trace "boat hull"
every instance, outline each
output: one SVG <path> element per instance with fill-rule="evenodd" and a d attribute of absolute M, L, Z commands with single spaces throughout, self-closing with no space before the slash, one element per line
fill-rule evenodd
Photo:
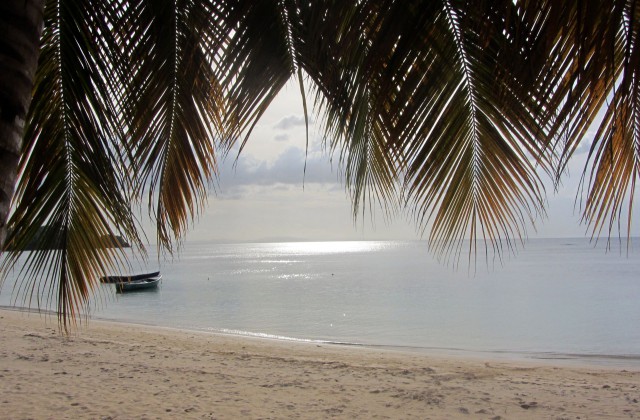
<path fill-rule="evenodd" d="M 127 292 L 153 289 L 157 288 L 163 276 L 159 275 L 158 276 L 130 281 L 115 283 L 117 292 L 122 293 Z"/>
<path fill-rule="evenodd" d="M 157 272 L 152 272 L 133 275 L 117 276 L 105 276 L 100 278 L 101 283 L 114 284 L 126 282 L 130 282 L 152 278 L 156 277 L 161 276 L 159 271 L 155 271 Z"/>

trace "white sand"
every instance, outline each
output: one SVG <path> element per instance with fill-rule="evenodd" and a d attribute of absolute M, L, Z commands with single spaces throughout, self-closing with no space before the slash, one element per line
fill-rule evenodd
<path fill-rule="evenodd" d="M 22 312 L 0 310 L 0 418 L 73 418 L 131 419 L 136 418 L 443 418 L 524 419 L 640 418 L 640 368 L 565 367 L 526 362 L 468 360 L 356 348 L 273 341 L 179 331 L 152 327 L 92 321 L 69 338 L 59 335 L 55 319 Z"/>

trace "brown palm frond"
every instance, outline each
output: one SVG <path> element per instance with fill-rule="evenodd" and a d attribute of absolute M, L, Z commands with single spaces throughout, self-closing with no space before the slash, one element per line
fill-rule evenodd
<path fill-rule="evenodd" d="M 537 137 L 543 130 L 538 111 L 543 107 L 531 94 L 537 80 L 531 72 L 531 58 L 521 44 L 528 28 L 517 20 L 517 11 L 511 1 L 485 3 L 469 2 L 377 1 L 345 5 L 336 1 L 319 14 L 310 6 L 301 6 L 306 41 L 298 48 L 305 70 L 316 85 L 317 101 L 323 109 L 331 148 L 340 150 L 346 177 L 357 207 L 366 191 L 373 191 L 375 197 L 392 204 L 397 199 L 397 182 L 403 183 L 405 200 L 413 209 L 422 229 L 433 221 L 430 242 L 444 254 L 459 252 L 463 239 L 485 238 L 498 253 L 504 241 L 510 248 L 512 240 L 526 236 L 526 226 L 543 212 L 544 191 L 536 167 L 550 171 L 551 158 L 543 154 L 543 143 Z M 321 45 L 322 49 L 313 52 L 314 45 Z"/>
<path fill-rule="evenodd" d="M 222 144 L 226 153 L 241 139 L 240 150 L 243 148 L 256 124 L 285 84 L 295 75 L 298 69 L 292 49 L 291 40 L 292 34 L 291 19 L 294 19 L 296 11 L 292 7 L 292 0 L 270 0 L 260 1 L 242 0 L 229 2 L 228 13 L 224 20 L 224 29 L 229 35 L 228 43 L 222 51 L 222 58 L 216 70 L 219 79 L 225 87 L 225 94 L 228 100 L 225 127 L 226 132 Z"/>
<path fill-rule="evenodd" d="M 582 182 L 588 182 L 589 189 L 582 218 L 592 227 L 592 236 L 600 236 L 604 230 L 609 240 L 615 231 L 628 237 L 631 230 L 632 209 L 636 188 L 636 182 L 640 176 L 640 4 L 632 1 L 622 2 L 624 7 L 617 26 L 618 30 L 615 35 L 615 46 L 611 66 L 615 68 L 615 85 L 611 90 L 610 98 L 604 112 L 604 116 L 599 126 L 590 149 Z M 626 218 L 626 226 L 619 225 Z"/>
<path fill-rule="evenodd" d="M 111 65 L 100 50 L 109 41 L 104 32 L 112 15 L 99 3 L 68 1 L 47 1 L 41 53 L 34 89 L 34 94 L 28 117 L 17 191 L 15 197 L 7 246 L 16 252 L 8 252 L 3 264 L 3 271 L 14 265 L 33 239 L 39 238 L 39 246 L 44 249 L 28 253 L 22 273 L 25 280 L 21 284 L 23 299 L 56 308 L 61 326 L 66 329 L 87 304 L 100 276 L 125 259 L 124 253 L 116 247 L 114 236 L 121 235 L 141 245 L 127 195 L 126 169 L 121 166 L 118 114 L 111 100 Z"/>
<path fill-rule="evenodd" d="M 128 61 L 123 101 L 124 115 L 130 129 L 129 140 L 133 154 L 134 167 L 139 185 L 138 193 L 149 192 L 149 212 L 156 218 L 158 242 L 171 251 L 173 239 L 182 237 L 190 221 L 197 215 L 206 200 L 207 190 L 217 171 L 215 144 L 225 108 L 216 76 L 213 71 L 218 52 L 225 40 L 225 34 L 220 32 L 222 10 L 215 2 L 178 0 L 171 2 L 157 1 L 129 1 L 118 24 L 124 55 Z"/>
<path fill-rule="evenodd" d="M 513 240 L 520 240 L 526 236 L 527 226 L 544 213 L 544 189 L 536 170 L 536 164 L 548 170 L 549 161 L 545 159 L 536 135 L 540 130 L 535 113 L 535 105 L 527 101 L 527 86 L 513 77 L 528 59 L 512 45 L 515 28 L 504 24 L 504 10 L 510 10 L 510 2 L 494 2 L 471 8 L 469 2 L 445 2 L 429 25 L 420 31 L 422 45 L 436 44 L 441 48 L 414 65 L 423 73 L 423 78 L 405 98 L 408 105 L 403 114 L 420 118 L 406 125 L 418 128 L 405 141 L 404 148 L 408 165 L 406 179 L 408 201 L 414 203 L 417 217 L 423 228 L 431 221 L 430 242 L 444 255 L 461 253 L 464 239 L 469 239 L 469 255 L 475 254 L 475 242 L 479 237 L 488 242 L 494 252 L 502 253 L 504 244 L 509 248 L 513 247 Z"/>
<path fill-rule="evenodd" d="M 389 103 L 384 100 L 391 90 L 385 91 L 376 85 L 379 79 L 380 65 L 388 59 L 388 45 L 376 46 L 374 38 L 390 2 L 353 2 L 325 1 L 321 14 L 315 4 L 301 3 L 298 9 L 298 24 L 293 38 L 298 61 L 312 83 L 311 87 L 315 95 L 315 108 L 322 115 L 326 144 L 333 154 L 337 154 L 346 186 L 352 198 L 354 217 L 374 202 L 382 204 L 387 216 L 394 213 L 398 207 L 397 195 L 399 162 L 393 143 L 393 134 L 389 130 Z"/>
<path fill-rule="evenodd" d="M 626 229 L 618 225 L 618 233 L 629 235 L 631 227 L 630 219 L 635 181 L 639 174 L 637 145 L 640 140 L 640 134 L 636 127 L 638 103 L 637 83 L 638 71 L 638 26 L 640 6 L 633 0 L 617 0 L 574 2 L 526 1 L 521 7 L 523 19 L 528 26 L 535 27 L 538 39 L 532 44 L 538 52 L 533 68 L 538 79 L 537 95 L 546 102 L 541 118 L 546 121 L 544 142 L 556 151 L 560 158 L 556 168 L 556 180 L 560 180 L 572 156 L 584 140 L 588 140 L 589 130 L 596 124 L 596 131 L 581 182 L 589 189 L 581 218 L 592 227 L 593 236 L 598 236 L 605 231 L 609 237 L 620 220 L 623 207 L 628 206 Z"/>
<path fill-rule="evenodd" d="M 535 62 L 534 70 L 537 74 L 540 99 L 546 101 L 544 116 L 546 121 L 547 137 L 550 146 L 563 149 L 564 154 L 559 167 L 562 171 L 568 158 L 595 119 L 599 110 L 606 99 L 607 93 L 613 88 L 617 71 L 614 57 L 619 49 L 616 45 L 617 34 L 620 29 L 623 2 L 612 0 L 603 3 L 599 1 L 573 2 L 535 1 L 528 2 L 529 9 L 523 14 L 526 24 L 536 25 L 538 36 L 534 45 L 538 52 Z"/>

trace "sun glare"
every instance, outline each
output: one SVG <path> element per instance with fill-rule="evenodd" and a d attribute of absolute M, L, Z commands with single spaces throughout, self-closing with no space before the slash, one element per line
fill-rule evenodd
<path fill-rule="evenodd" d="M 372 241 L 332 241 L 330 242 L 299 242 L 279 243 L 273 244 L 273 249 L 278 252 L 289 254 L 322 254 L 345 253 L 368 252 L 392 246 L 392 242 Z"/>

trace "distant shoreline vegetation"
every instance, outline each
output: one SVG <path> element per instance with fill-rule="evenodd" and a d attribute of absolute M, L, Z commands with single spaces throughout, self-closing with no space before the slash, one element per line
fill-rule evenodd
<path fill-rule="evenodd" d="M 43 226 L 38 228 L 38 230 L 29 243 L 25 246 L 14 246 L 10 244 L 7 244 L 6 251 L 26 250 L 28 251 L 39 250 L 46 250 L 63 249 L 62 243 L 63 231 L 52 226 Z M 105 243 L 111 244 L 106 248 L 130 248 L 131 246 L 129 242 L 123 237 L 119 235 L 105 235 L 100 239 Z M 12 237 L 11 232 L 9 232 L 8 237 Z"/>

